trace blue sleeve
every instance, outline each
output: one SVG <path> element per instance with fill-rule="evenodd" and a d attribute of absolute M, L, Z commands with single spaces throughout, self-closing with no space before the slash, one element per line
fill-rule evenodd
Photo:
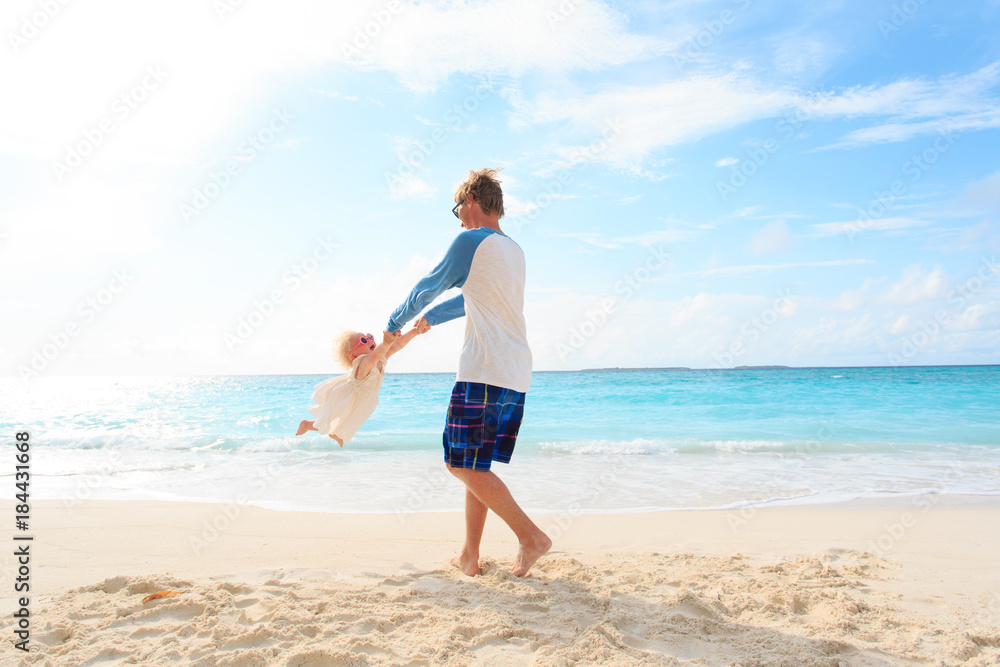
<path fill-rule="evenodd" d="M 428 323 L 434 326 L 447 322 L 465 315 L 464 300 L 464 295 L 460 294 L 455 297 L 439 304 L 430 309 L 425 315 Z"/>
<path fill-rule="evenodd" d="M 386 330 L 392 332 L 400 330 L 404 324 L 415 317 L 438 296 L 449 289 L 462 286 L 468 277 L 473 257 L 478 246 L 487 235 L 477 230 L 468 230 L 458 235 L 447 252 L 444 258 L 435 269 L 417 283 L 407 298 L 391 315 Z M 464 314 L 464 301 L 462 310 Z"/>

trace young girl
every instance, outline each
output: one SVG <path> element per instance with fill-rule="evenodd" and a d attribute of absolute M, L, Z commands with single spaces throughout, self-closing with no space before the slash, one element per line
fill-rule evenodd
<path fill-rule="evenodd" d="M 378 393 L 384 377 L 386 360 L 404 347 L 417 335 L 430 329 L 429 324 L 421 328 L 415 327 L 405 334 L 384 332 L 382 343 L 377 345 L 373 335 L 349 331 L 343 333 L 334 343 L 334 355 L 343 366 L 351 368 L 351 372 L 322 382 L 315 387 L 311 399 L 316 405 L 308 409 L 316 419 L 300 421 L 296 436 L 313 430 L 326 434 L 343 446 L 344 442 L 350 441 L 358 429 L 373 413 L 378 403 Z"/>

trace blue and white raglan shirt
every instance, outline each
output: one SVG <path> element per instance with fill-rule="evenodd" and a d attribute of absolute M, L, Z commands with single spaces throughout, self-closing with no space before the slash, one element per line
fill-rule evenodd
<path fill-rule="evenodd" d="M 390 332 L 398 331 L 444 291 L 460 286 L 462 294 L 438 304 L 424 314 L 429 324 L 433 326 L 467 315 L 465 336 L 456 381 L 484 383 L 523 392 L 528 392 L 531 377 L 532 359 L 526 336 L 526 327 L 523 311 L 525 276 L 525 260 L 521 248 L 506 235 L 488 228 L 463 231 L 455 239 L 441 263 L 417 284 L 403 303 L 391 315 L 387 328 Z"/>

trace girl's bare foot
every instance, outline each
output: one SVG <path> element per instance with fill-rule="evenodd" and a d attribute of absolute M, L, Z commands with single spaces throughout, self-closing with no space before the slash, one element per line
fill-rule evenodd
<path fill-rule="evenodd" d="M 337 442 L 338 442 L 341 447 L 343 447 L 343 441 L 341 438 L 334 434 L 329 434 L 329 437 L 333 439 Z"/>
<path fill-rule="evenodd" d="M 462 571 L 469 576 L 475 576 L 481 573 L 478 561 L 479 561 L 478 555 L 472 555 L 464 549 L 459 555 L 451 559 L 450 563 Z"/>
<path fill-rule="evenodd" d="M 301 435 L 311 430 L 318 430 L 313 427 L 314 422 L 311 420 L 302 420 L 299 425 L 298 429 L 295 435 Z"/>
<path fill-rule="evenodd" d="M 532 542 L 520 544 L 511 572 L 515 576 L 520 577 L 525 576 L 537 560 L 543 555 L 548 552 L 552 545 L 551 540 L 543 533 L 539 531 L 539 535 Z"/>

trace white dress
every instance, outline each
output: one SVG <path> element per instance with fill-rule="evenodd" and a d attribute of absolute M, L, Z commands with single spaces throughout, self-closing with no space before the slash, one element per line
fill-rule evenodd
<path fill-rule="evenodd" d="M 371 415 L 378 404 L 378 394 L 384 377 L 385 361 L 380 361 L 364 380 L 356 380 L 356 372 L 361 361 L 367 355 L 361 355 L 354 360 L 351 371 L 341 376 L 326 380 L 315 386 L 311 399 L 315 406 L 308 409 L 314 416 L 314 426 L 319 432 L 327 435 L 334 434 L 346 442 L 350 441 L 358 430 Z"/>

